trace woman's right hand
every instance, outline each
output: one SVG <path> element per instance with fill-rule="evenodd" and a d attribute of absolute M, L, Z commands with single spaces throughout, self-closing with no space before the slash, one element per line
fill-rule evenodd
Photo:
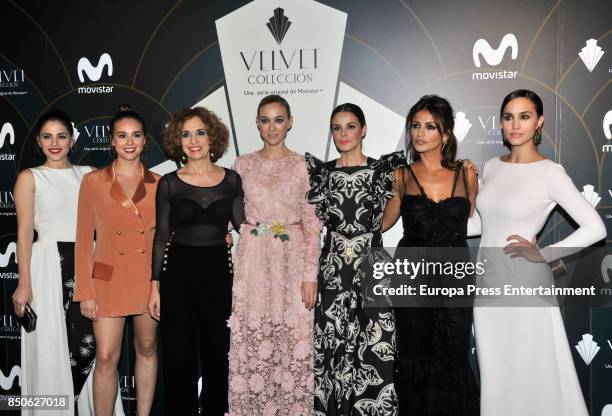
<path fill-rule="evenodd" d="M 33 299 L 32 290 L 31 286 L 27 285 L 19 285 L 13 294 L 12 299 L 14 307 L 15 315 L 21 318 L 24 314 L 26 305 L 31 303 Z"/>
<path fill-rule="evenodd" d="M 148 309 L 150 316 L 158 321 L 160 320 L 160 303 L 159 282 L 154 280 L 151 285 L 150 295 L 148 305 Z"/>
<path fill-rule="evenodd" d="M 96 321 L 98 313 L 99 307 L 98 309 L 98 304 L 96 300 L 85 300 L 80 302 L 80 306 L 81 314 L 85 317 L 93 321 Z"/>

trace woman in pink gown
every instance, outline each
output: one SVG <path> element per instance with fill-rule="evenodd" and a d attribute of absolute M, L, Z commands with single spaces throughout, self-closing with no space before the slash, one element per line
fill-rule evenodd
<path fill-rule="evenodd" d="M 232 313 L 229 323 L 230 329 L 229 410 L 230 416 L 284 416 L 313 415 L 314 374 L 313 369 L 313 308 L 315 301 L 318 260 L 320 252 L 320 224 L 311 205 L 306 202 L 305 195 L 310 188 L 304 157 L 288 149 L 284 142 L 293 121 L 288 103 L 281 96 L 267 96 L 260 102 L 257 114 L 257 126 L 265 146 L 260 151 L 244 155 L 236 159 L 235 170 L 241 175 L 245 197 L 246 224 L 242 225 L 235 261 Z"/>

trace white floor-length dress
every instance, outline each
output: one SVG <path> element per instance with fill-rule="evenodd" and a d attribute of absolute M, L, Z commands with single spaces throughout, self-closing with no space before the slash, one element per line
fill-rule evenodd
<path fill-rule="evenodd" d="M 474 307 L 475 333 L 481 383 L 481 416 L 589 416 L 578 380 L 559 307 Z M 506 238 L 515 233 L 531 241 L 540 231 L 553 208 L 559 204 L 580 227 L 562 241 L 540 250 L 549 263 L 559 255 L 560 247 L 574 248 L 587 247 L 606 237 L 605 226 L 596 211 L 579 192 L 560 164 L 545 160 L 529 163 L 508 163 L 495 158 L 487 161 L 483 170 L 482 183 L 477 199 L 477 206 L 482 222 L 482 233 L 480 247 L 503 247 L 510 243 Z"/>
<path fill-rule="evenodd" d="M 22 410 L 22 415 L 74 415 L 74 395 L 63 298 L 62 284 L 61 263 L 57 242 L 75 242 L 78 193 L 82 177 L 93 169 L 88 166 L 73 166 L 68 169 L 54 169 L 43 166 L 31 169 L 35 183 L 34 210 L 34 227 L 37 233 L 37 239 L 34 243 L 32 249 L 30 272 L 33 297 L 31 306 L 37 315 L 36 329 L 30 333 L 21 330 L 21 395 L 68 395 L 69 409 L 64 411 L 54 410 Z M 93 415 L 92 370 L 83 388 L 77 404 L 80 416 Z M 120 394 L 115 407 L 115 415 L 123 415 Z"/>

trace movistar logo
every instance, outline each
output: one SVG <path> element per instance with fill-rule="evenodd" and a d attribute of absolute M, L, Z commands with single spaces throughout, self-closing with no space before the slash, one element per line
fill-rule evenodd
<path fill-rule="evenodd" d="M 19 366 L 15 365 L 12 368 L 8 376 L 5 376 L 2 370 L 0 370 L 0 386 L 2 389 L 7 391 L 12 389 L 14 382 L 15 378 L 18 378 L 18 383 L 21 387 L 21 370 Z"/>
<path fill-rule="evenodd" d="M 15 136 L 14 130 L 12 124 L 7 122 L 2 127 L 0 131 L 0 148 L 4 146 L 6 140 L 8 139 L 8 142 L 12 145 L 14 144 Z"/>
<path fill-rule="evenodd" d="M 78 62 L 77 69 L 79 79 L 81 83 L 85 82 L 84 73 L 87 74 L 88 78 L 92 81 L 98 81 L 101 77 L 104 69 L 106 68 L 107 75 L 110 76 L 113 74 L 113 64 L 111 56 L 107 53 L 103 53 L 100 57 L 96 66 L 93 66 L 89 60 L 85 57 L 80 58 Z"/>
<path fill-rule="evenodd" d="M 6 267 L 9 263 L 12 255 L 13 257 L 14 255 L 15 262 L 17 262 L 16 249 L 16 243 L 14 242 L 10 242 L 7 247 L 5 252 L 4 253 L 0 252 L 0 267 Z"/>
<path fill-rule="evenodd" d="M 488 64 L 492 66 L 496 66 L 500 64 L 504 57 L 505 53 L 508 48 L 511 48 L 511 59 L 516 60 L 518 53 L 518 42 L 516 36 L 510 33 L 503 37 L 498 48 L 493 49 L 486 39 L 478 39 L 473 46 L 473 59 L 475 66 L 479 68 L 481 65 L 480 54 Z"/>
<path fill-rule="evenodd" d="M 609 110 L 604 117 L 603 122 L 603 128 L 606 139 L 611 140 L 612 140 L 612 129 L 611 131 L 612 123 L 612 110 Z"/>

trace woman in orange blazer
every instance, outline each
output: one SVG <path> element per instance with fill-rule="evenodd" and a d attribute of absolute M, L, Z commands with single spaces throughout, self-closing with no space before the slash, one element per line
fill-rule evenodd
<path fill-rule="evenodd" d="M 151 268 L 151 255 L 155 226 L 155 195 L 159 177 L 146 169 L 142 164 L 140 158 L 146 142 L 146 128 L 143 118 L 137 113 L 123 106 L 110 122 L 111 152 L 116 159 L 110 166 L 86 175 L 82 181 L 79 195 L 76 244 L 76 283 L 74 295 L 75 301 L 80 301 L 82 314 L 93 321 L 94 331 L 97 346 L 93 386 L 95 414 L 99 416 L 112 415 L 117 392 L 117 367 L 120 357 L 121 343 L 126 317 L 133 315 L 135 337 L 136 365 L 135 373 L 138 396 L 137 407 L 139 415 L 149 415 L 154 395 L 157 370 L 156 339 L 157 322 L 146 313 L 150 290 Z"/>

